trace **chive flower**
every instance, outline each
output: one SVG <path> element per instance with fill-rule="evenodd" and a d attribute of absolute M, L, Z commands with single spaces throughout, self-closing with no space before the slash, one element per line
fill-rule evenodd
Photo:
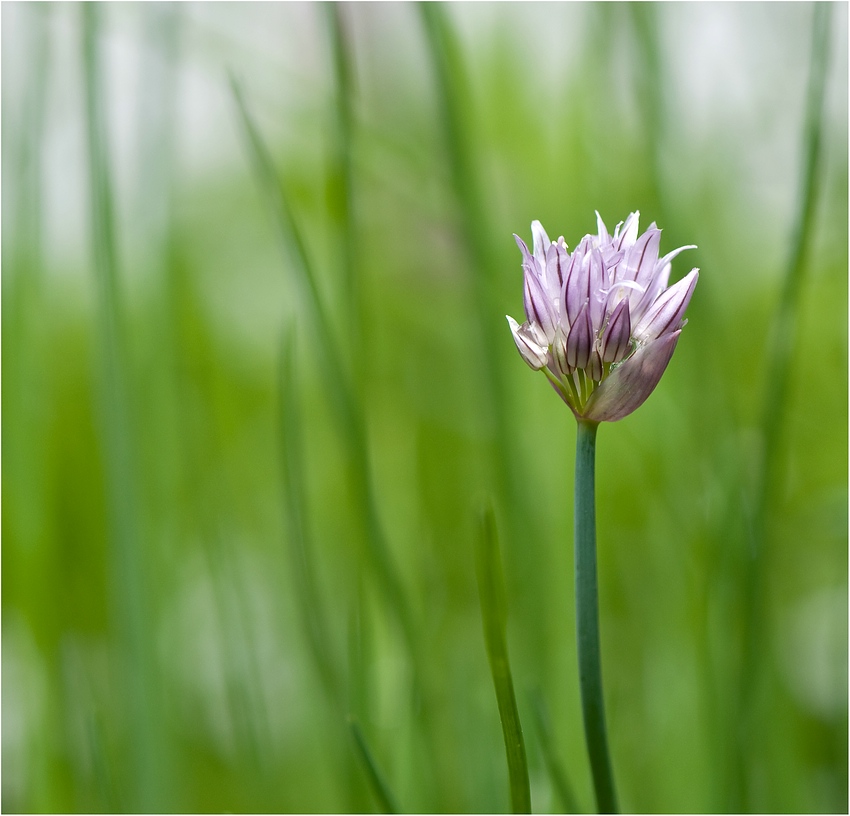
<path fill-rule="evenodd" d="M 633 213 L 610 234 L 597 211 L 598 234 L 585 236 L 570 255 L 563 236 L 552 242 L 539 221 L 532 222 L 533 253 L 519 236 L 514 235 L 523 256 L 525 322 L 521 325 L 507 316 L 516 345 L 525 362 L 534 370 L 543 370 L 555 390 L 579 420 L 616 422 L 639 408 L 655 388 L 670 361 L 685 322 L 683 316 L 698 280 L 698 268 L 668 288 L 672 260 L 682 251 L 696 246 L 683 246 L 658 259 L 661 231 L 654 223 L 638 238 L 638 212 Z"/>

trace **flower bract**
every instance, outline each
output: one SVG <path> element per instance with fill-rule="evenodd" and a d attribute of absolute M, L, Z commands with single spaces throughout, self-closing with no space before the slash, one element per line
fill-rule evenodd
<path fill-rule="evenodd" d="M 676 283 L 668 287 L 672 260 L 683 250 L 697 248 L 685 245 L 659 258 L 661 232 L 653 222 L 643 234 L 638 235 L 639 212 L 634 212 L 610 234 L 597 212 L 598 234 L 584 236 L 571 254 L 563 238 L 551 241 L 539 221 L 532 222 L 532 251 L 519 236 L 514 236 L 523 255 L 525 323 L 507 317 L 516 345 L 525 362 L 533 369 L 543 371 L 558 394 L 579 419 L 598 422 L 619 420 L 636 410 L 656 387 L 671 358 L 684 325 L 684 314 L 698 280 L 697 268 Z"/>

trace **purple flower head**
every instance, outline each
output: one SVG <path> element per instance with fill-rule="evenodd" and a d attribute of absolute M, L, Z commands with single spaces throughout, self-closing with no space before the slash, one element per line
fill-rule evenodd
<path fill-rule="evenodd" d="M 671 261 L 681 252 L 695 246 L 683 246 L 659 258 L 661 232 L 653 222 L 642 235 L 638 235 L 639 212 L 634 212 L 610 234 L 597 212 L 598 234 L 585 236 L 570 255 L 563 237 L 551 242 L 539 221 L 532 222 L 532 251 L 519 236 L 514 236 L 522 253 L 524 278 L 523 299 L 526 321 L 520 326 L 512 317 L 507 318 L 520 355 L 533 370 L 543 370 L 555 390 L 578 418 L 594 421 L 618 421 L 638 408 L 656 387 L 671 358 L 685 321 L 683 317 L 699 277 L 697 268 L 670 287 Z"/>

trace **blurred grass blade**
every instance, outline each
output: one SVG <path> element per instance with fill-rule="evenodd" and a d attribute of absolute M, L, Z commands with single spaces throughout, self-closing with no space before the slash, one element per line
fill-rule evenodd
<path fill-rule="evenodd" d="M 358 240 L 353 168 L 353 113 L 352 106 L 354 95 L 353 68 L 348 35 L 343 17 L 343 6 L 338 1 L 320 4 L 328 25 L 333 60 L 334 90 L 334 125 L 332 145 L 332 208 L 338 215 L 341 227 L 341 257 L 343 265 L 344 297 L 348 330 L 348 341 L 355 378 L 360 369 L 362 353 L 362 324 L 359 280 L 357 276 L 357 254 Z"/>
<path fill-rule="evenodd" d="M 100 805 L 104 812 L 126 812 L 125 808 L 120 807 L 120 801 L 110 766 L 111 758 L 105 744 L 103 726 L 98 714 L 91 708 L 84 714 L 85 720 L 85 736 L 92 763 L 92 773 L 94 778 Z"/>
<path fill-rule="evenodd" d="M 295 334 L 293 325 L 287 332 L 281 345 L 279 372 L 279 446 L 283 494 L 291 564 L 293 568 L 295 592 L 309 651 L 318 675 L 329 701 L 342 710 L 341 691 L 338 673 L 329 654 L 330 638 L 324 604 L 320 598 L 312 556 L 313 546 L 306 518 L 306 499 L 303 488 L 305 481 L 301 443 L 303 437 L 296 388 L 294 348 Z"/>
<path fill-rule="evenodd" d="M 272 740 L 269 733 L 269 718 L 262 690 L 260 677 L 258 639 L 249 621 L 251 613 L 240 562 L 218 523 L 210 526 L 205 552 L 208 559 L 217 630 L 220 634 L 222 645 L 222 665 L 225 675 L 223 683 L 239 761 L 250 780 L 250 795 L 272 791 L 277 781 L 271 772 L 272 754 Z"/>
<path fill-rule="evenodd" d="M 357 573 L 353 595 L 349 602 L 348 625 L 348 684 L 347 692 L 348 710 L 357 713 L 358 717 L 364 721 L 371 721 L 372 710 L 376 701 L 371 698 L 370 691 L 374 684 L 376 655 L 375 642 L 375 624 L 370 613 L 367 593 L 362 574 Z"/>
<path fill-rule="evenodd" d="M 805 127 L 802 144 L 800 189 L 796 199 L 800 204 L 791 231 L 791 240 L 781 295 L 768 348 L 766 390 L 761 423 L 763 437 L 761 475 L 757 496 L 755 554 L 761 548 L 765 522 L 764 516 L 777 460 L 778 444 L 791 370 L 790 363 L 797 338 L 797 323 L 807 255 L 812 241 L 815 211 L 820 185 L 820 171 L 822 148 L 822 121 L 829 59 L 831 3 L 815 3 L 813 7 L 813 21 L 810 74 L 807 94 Z"/>
<path fill-rule="evenodd" d="M 492 349 L 499 347 L 503 319 L 495 302 L 491 275 L 497 264 L 493 257 L 486 225 L 488 221 L 474 159 L 473 140 L 466 113 L 470 107 L 468 86 L 459 47 L 441 2 L 420 2 L 418 6 L 424 24 L 432 67 L 436 78 L 441 117 L 451 170 L 451 178 L 458 205 L 461 237 L 466 242 L 473 272 L 471 278 L 473 307 L 469 313 L 475 317 L 480 345 L 480 363 L 490 398 L 481 401 L 485 411 L 491 412 L 499 445 L 509 454 L 513 449 L 504 407 L 502 373 Z M 509 463 L 502 458 L 497 466 L 502 489 L 511 487 Z M 499 315 L 499 323 L 495 322 L 494 315 Z"/>
<path fill-rule="evenodd" d="M 497 536 L 496 524 L 492 508 L 488 506 L 481 514 L 479 534 L 476 541 L 476 567 L 485 643 L 495 689 L 504 738 L 509 773 L 512 813 L 531 813 L 531 805 L 528 769 L 522 730 L 513 687 L 506 638 L 507 617 L 503 571 Z"/>
<path fill-rule="evenodd" d="M 381 813 L 396 814 L 401 812 L 396 804 L 396 800 L 383 777 L 359 725 L 354 718 L 349 717 L 349 727 L 358 752 L 368 776 L 373 792 L 381 807 Z"/>
<path fill-rule="evenodd" d="M 425 713 L 428 707 L 426 662 L 419 643 L 409 600 L 392 559 L 378 511 L 378 501 L 374 489 L 365 422 L 357 396 L 341 363 L 345 358 L 343 346 L 331 331 L 331 325 L 319 293 L 315 271 L 293 214 L 285 188 L 278 177 L 268 149 L 259 134 L 245 104 L 239 85 L 231 74 L 231 85 L 257 174 L 271 206 L 283 248 L 287 256 L 292 252 L 303 299 L 313 323 L 311 337 L 320 357 L 320 369 L 339 420 L 338 424 L 349 463 L 349 480 L 363 533 L 359 540 L 363 548 L 363 557 L 370 567 L 379 589 L 383 594 L 385 614 L 399 627 L 413 667 L 411 689 L 417 724 L 423 737 L 427 763 L 433 769 L 438 761 L 430 719 Z"/>
<path fill-rule="evenodd" d="M 158 737 L 159 718 L 155 663 L 148 625 L 151 618 L 145 593 L 145 565 L 142 550 L 137 465 L 131 416 L 126 350 L 119 292 L 118 256 L 114 228 L 114 209 L 102 79 L 105 74 L 99 55 L 99 18 L 103 6 L 93 3 L 82 5 L 83 69 L 94 264 L 97 283 L 97 313 L 101 359 L 100 403 L 106 475 L 115 586 L 114 600 L 119 624 L 118 636 L 125 649 L 124 675 L 132 760 L 129 769 L 131 784 L 130 809 L 149 813 L 164 809 L 163 792 L 166 766 L 162 741 Z"/>
<path fill-rule="evenodd" d="M 285 333 L 280 346 L 278 389 L 278 437 L 282 495 L 290 562 L 298 610 L 306 644 L 318 678 L 330 706 L 339 716 L 338 722 L 344 727 L 342 716 L 347 704 L 345 695 L 369 702 L 369 681 L 353 668 L 348 685 L 356 687 L 356 691 L 346 690 L 339 665 L 331 652 L 331 640 L 326 605 L 319 590 L 314 559 L 314 543 L 307 516 L 308 505 L 304 490 L 306 479 L 302 446 L 303 428 L 298 397 L 296 363 L 296 332 L 294 322 Z M 349 800 L 348 809 L 352 812 L 361 812 L 366 806 L 368 793 L 364 788 L 359 766 L 350 760 L 350 752 L 345 752 L 346 763 L 339 776 L 348 779 Z M 361 594 L 362 576 L 355 576 L 358 600 Z M 354 710 L 364 712 L 366 707 L 347 702 Z M 349 641 L 360 645 L 360 639 L 350 636 Z"/>
<path fill-rule="evenodd" d="M 548 768 L 550 777 L 561 805 L 557 812 L 573 814 L 582 812 L 579 808 L 566 773 L 556 754 L 548 709 L 544 699 L 538 688 L 531 694 L 532 709 L 544 759 Z"/>
<path fill-rule="evenodd" d="M 335 332 L 326 312 L 318 287 L 316 275 L 300 229 L 296 222 L 287 196 L 277 174 L 271 155 L 248 110 L 240 86 L 231 73 L 230 82 L 240 120 L 246 135 L 257 177 L 271 210 L 285 256 L 294 255 L 298 283 L 304 290 L 302 300 L 310 314 L 314 324 L 315 344 L 322 358 L 322 364 L 335 386 L 330 393 L 335 399 L 335 406 L 341 417 L 349 426 L 355 422 L 355 409 L 351 403 L 351 392 L 347 375 L 342 366 L 343 357 L 337 354 L 340 344 L 334 340 Z M 357 433 L 353 427 L 347 427 L 346 432 L 351 435 Z"/>
<path fill-rule="evenodd" d="M 663 140 L 666 122 L 666 110 L 664 102 L 665 87 L 670 74 L 664 71 L 661 62 L 661 49 L 659 45 L 659 9 L 656 3 L 630 3 L 626 5 L 629 13 L 629 18 L 637 48 L 636 55 L 634 77 L 638 102 L 637 109 L 641 115 L 643 136 L 647 156 L 648 180 L 654 199 L 652 203 L 656 214 L 655 220 L 670 225 L 670 220 L 664 207 L 665 201 L 663 179 L 663 168 L 665 148 Z"/>
<path fill-rule="evenodd" d="M 732 809 L 759 810 L 754 787 L 746 771 L 767 747 L 757 744 L 757 698 L 763 653 L 759 646 L 764 636 L 764 607 L 769 554 L 767 548 L 768 509 L 774 488 L 779 479 L 781 434 L 797 336 L 797 327 L 807 255 L 813 239 L 815 212 L 820 184 L 823 112 L 829 59 L 831 3 L 815 3 L 813 9 L 809 78 L 801 156 L 800 188 L 796 200 L 800 203 L 791 230 L 791 239 L 780 299 L 774 319 L 766 360 L 766 382 L 761 422 L 761 442 L 750 537 L 750 551 L 743 557 L 744 569 L 740 589 L 742 600 L 742 662 L 734 726 L 738 736 L 732 773 Z"/>
<path fill-rule="evenodd" d="M 52 12 L 50 5 L 34 4 L 27 7 L 30 29 L 25 46 L 30 55 L 32 69 L 28 71 L 22 101 L 14 108 L 9 100 L 11 95 L 3 97 L 2 114 L 7 121 L 18 121 L 17 127 L 4 129 L 2 141 L 3 164 L 14 173 L 14 184 L 7 181 L 6 190 L 15 189 L 14 203 L 4 221 L 7 237 L 2 246 L 3 260 L 8 272 L 2 276 L 4 323 L 9 320 L 9 330 L 18 338 L 25 316 L 34 312 L 28 300 L 37 304 L 41 288 L 43 260 L 42 238 L 44 214 L 44 179 L 42 151 L 44 142 L 48 84 L 47 77 L 51 63 L 48 35 Z"/>
<path fill-rule="evenodd" d="M 49 306 L 48 289 L 44 286 L 45 262 L 44 230 L 45 174 L 44 151 L 48 94 L 47 72 L 51 64 L 48 33 L 53 13 L 50 4 L 30 4 L 26 7 L 28 26 L 25 48 L 31 60 L 19 105 L 12 105 L 13 94 L 2 96 L 2 117 L 7 123 L 16 122 L 16 126 L 2 129 L 2 166 L 7 170 L 3 193 L 2 285 L 1 303 L 3 336 L 2 365 L 4 376 L 2 444 L 4 471 L 16 474 L 5 481 L 3 495 L 5 504 L 19 509 L 3 519 L 13 518 L 11 539 L 18 542 L 25 552 L 37 548 L 49 515 L 45 506 L 45 485 L 49 483 L 50 440 L 45 416 L 55 402 L 52 382 L 43 362 L 49 349 L 50 335 L 44 316 Z M 14 589 L 6 597 L 10 602 L 18 592 L 21 597 L 36 597 L 50 579 L 45 575 L 29 583 L 16 578 Z"/>
<path fill-rule="evenodd" d="M 304 289 L 303 298 L 312 317 L 314 344 L 321 357 L 321 370 L 326 378 L 327 391 L 338 414 L 343 441 L 346 445 L 351 468 L 351 481 L 365 530 L 366 555 L 373 568 L 388 605 L 398 620 L 411 652 L 415 651 L 415 633 L 409 603 L 392 561 L 377 511 L 377 505 L 373 490 L 365 428 L 349 379 L 342 366 L 341 344 L 336 339 L 319 293 L 316 277 L 301 233 L 296 223 L 284 189 L 277 176 L 269 151 L 260 136 L 248 111 L 238 84 L 231 75 L 231 86 L 248 140 L 257 174 L 273 212 L 284 250 L 288 254 L 294 252 L 298 277 Z"/>
<path fill-rule="evenodd" d="M 505 508 L 509 561 L 529 603 L 528 611 L 530 619 L 543 620 L 548 615 L 545 595 L 535 591 L 537 580 L 534 558 L 511 558 L 521 541 L 538 538 L 536 517 L 529 509 L 531 505 L 527 484 L 521 478 L 518 436 L 509 417 L 502 362 L 512 346 L 505 334 L 504 311 L 496 300 L 496 272 L 501 258 L 494 250 L 488 227 L 490 220 L 475 159 L 475 138 L 473 134 L 470 91 L 460 47 L 446 11 L 446 3 L 421 1 L 418 6 L 425 31 L 431 64 L 436 81 L 440 114 L 458 209 L 459 238 L 466 243 L 471 273 L 468 312 L 473 323 L 474 343 L 477 354 L 473 367 L 481 376 L 481 398 L 476 405 L 482 426 L 491 430 L 495 444 L 491 445 L 494 487 L 502 498 L 500 505 Z M 536 626 L 528 633 L 530 653 L 544 663 L 549 652 L 543 639 L 544 626 Z"/>

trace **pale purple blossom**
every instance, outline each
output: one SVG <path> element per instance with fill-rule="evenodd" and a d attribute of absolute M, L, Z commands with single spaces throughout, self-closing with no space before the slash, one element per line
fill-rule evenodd
<path fill-rule="evenodd" d="M 543 370 L 552 385 L 578 418 L 593 421 L 618 421 L 638 408 L 656 387 L 674 352 L 684 321 L 683 317 L 698 279 L 697 268 L 668 288 L 672 260 L 690 245 L 681 247 L 659 258 L 661 232 L 654 223 L 638 237 L 638 212 L 634 212 L 610 234 L 597 212 L 598 234 L 585 236 L 571 254 L 562 236 L 553 243 L 538 220 L 532 223 L 532 252 L 518 236 L 514 235 L 522 253 L 524 276 L 523 301 L 526 319 L 522 325 L 507 317 L 516 345 L 526 363 L 534 370 Z"/>

